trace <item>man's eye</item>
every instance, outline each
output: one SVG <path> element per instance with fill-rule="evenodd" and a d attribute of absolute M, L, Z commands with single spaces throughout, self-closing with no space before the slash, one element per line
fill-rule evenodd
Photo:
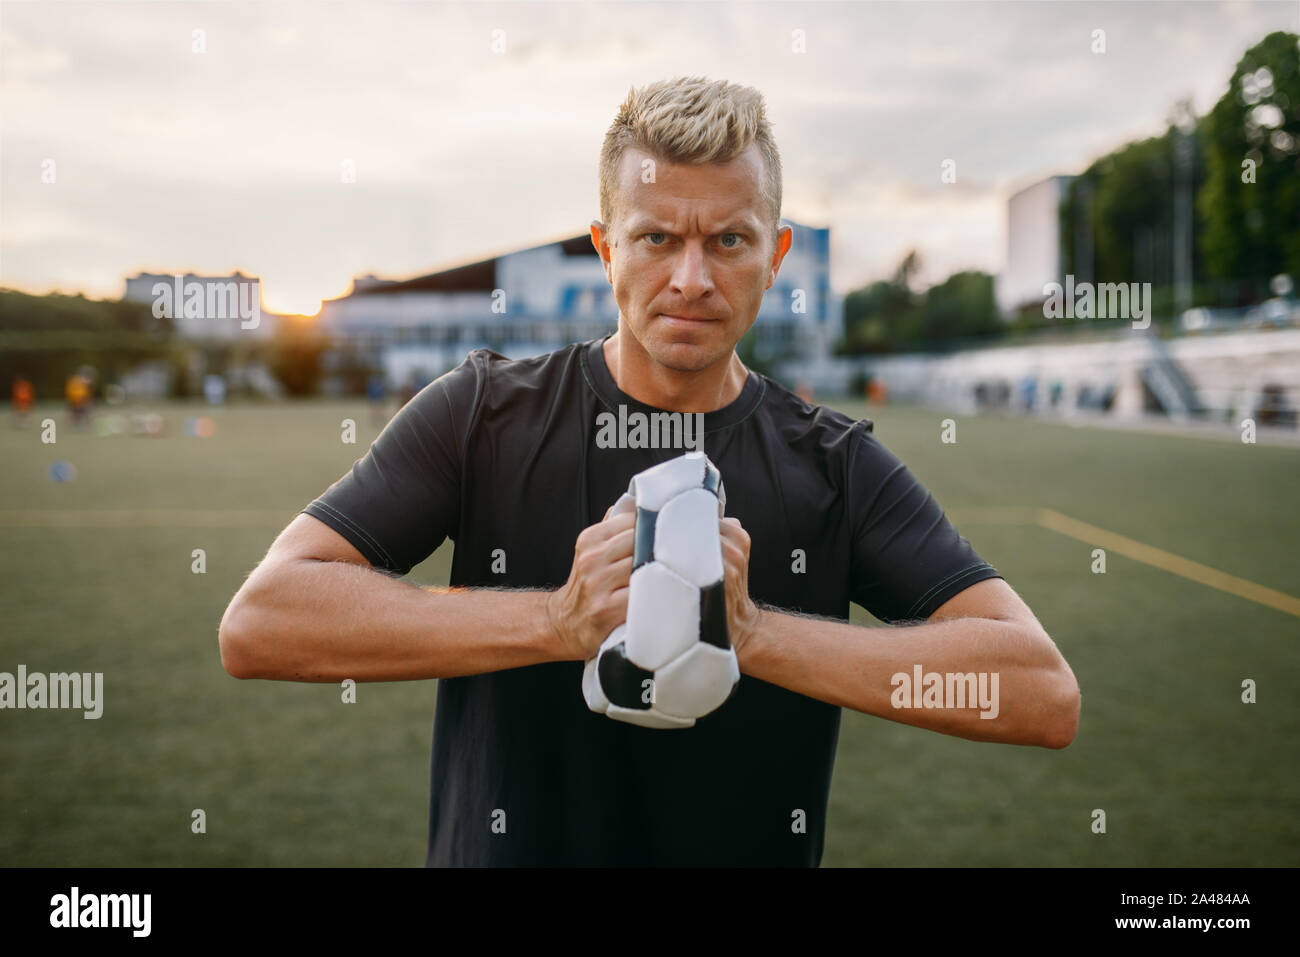
<path fill-rule="evenodd" d="M 728 237 L 732 237 L 736 240 L 735 243 L 728 243 L 724 242 L 723 244 L 725 248 L 736 248 L 742 240 L 742 237 L 737 233 L 726 233 L 721 235 L 724 240 Z"/>
<path fill-rule="evenodd" d="M 649 243 L 653 246 L 663 245 L 661 242 L 654 241 L 654 237 L 664 238 L 665 234 L 661 233 L 649 233 L 644 236 L 651 242 Z"/>

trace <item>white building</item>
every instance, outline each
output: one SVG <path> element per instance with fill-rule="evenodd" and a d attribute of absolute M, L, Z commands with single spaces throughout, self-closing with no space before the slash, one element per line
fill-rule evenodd
<path fill-rule="evenodd" d="M 263 309 L 261 303 L 260 279 L 237 272 L 230 276 L 208 277 L 191 274 L 166 274 L 140 273 L 125 280 L 124 300 L 153 304 L 160 314 L 169 316 L 173 321 L 177 337 L 184 341 L 202 343 L 229 343 L 235 341 L 263 342 L 273 337 L 278 316 Z"/>
<path fill-rule="evenodd" d="M 1043 291 L 1044 284 L 1063 281 L 1063 259 L 1060 238 L 1060 206 L 1074 177 L 1061 175 L 1050 177 L 1018 191 L 1008 201 L 1006 266 L 995 281 L 995 296 L 1000 313 L 1008 317 L 1020 308 L 1041 304 L 1046 297 Z"/>

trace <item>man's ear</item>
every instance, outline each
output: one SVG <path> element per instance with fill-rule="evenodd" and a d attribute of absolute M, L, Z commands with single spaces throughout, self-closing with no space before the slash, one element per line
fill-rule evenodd
<path fill-rule="evenodd" d="M 789 251 L 792 245 L 793 232 L 790 226 L 781 226 L 778 231 L 776 244 L 768 280 L 765 289 L 770 288 L 777 276 L 781 264 L 785 256 Z"/>
<path fill-rule="evenodd" d="M 609 237 L 609 231 L 605 225 L 598 220 L 592 220 L 590 228 L 591 237 L 595 250 L 600 258 L 608 280 L 612 284 Z"/>

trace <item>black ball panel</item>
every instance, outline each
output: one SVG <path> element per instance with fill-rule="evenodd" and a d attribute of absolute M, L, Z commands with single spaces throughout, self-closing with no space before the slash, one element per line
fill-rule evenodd
<path fill-rule="evenodd" d="M 634 531 L 634 570 L 653 560 L 653 551 L 655 531 L 658 512 L 637 507 Z"/>
<path fill-rule="evenodd" d="M 597 665 L 597 671 L 601 687 L 611 704 L 624 708 L 649 711 L 652 703 L 643 701 L 644 681 L 648 679 L 653 680 L 652 672 L 642 669 L 626 657 L 625 642 L 619 642 L 601 655 Z"/>
<path fill-rule="evenodd" d="M 721 479 L 720 471 L 715 467 L 711 461 L 706 461 L 705 472 L 703 482 L 703 487 L 709 491 L 717 495 Z"/>
<path fill-rule="evenodd" d="M 730 649 L 725 596 L 725 579 L 700 589 L 700 627 L 699 640 L 724 650 Z"/>

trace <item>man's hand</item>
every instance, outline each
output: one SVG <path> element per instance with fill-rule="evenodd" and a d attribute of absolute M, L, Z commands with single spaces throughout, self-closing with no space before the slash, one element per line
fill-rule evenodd
<path fill-rule="evenodd" d="M 635 506 L 625 506 L 623 510 L 610 509 L 602 521 L 584 530 L 578 537 L 570 577 L 564 586 L 547 597 L 548 619 L 552 630 L 569 658 L 586 661 L 595 656 L 606 636 L 626 620 L 634 548 Z M 737 519 L 729 516 L 720 521 L 729 638 L 737 653 L 757 627 L 761 611 L 750 598 L 748 584 L 750 538 Z"/>
<path fill-rule="evenodd" d="M 576 539 L 574 559 L 569 578 L 565 585 L 547 597 L 546 606 L 550 626 L 568 659 L 585 661 L 595 656 L 605 638 L 626 619 L 634 549 L 635 508 L 615 513 L 612 507 L 602 521 L 583 530 Z"/>
<path fill-rule="evenodd" d="M 758 627 L 761 611 L 750 597 L 748 585 L 748 569 L 751 541 L 750 537 L 736 517 L 724 517 L 720 524 L 727 610 L 728 634 L 733 647 L 738 654 L 745 643 Z"/>

